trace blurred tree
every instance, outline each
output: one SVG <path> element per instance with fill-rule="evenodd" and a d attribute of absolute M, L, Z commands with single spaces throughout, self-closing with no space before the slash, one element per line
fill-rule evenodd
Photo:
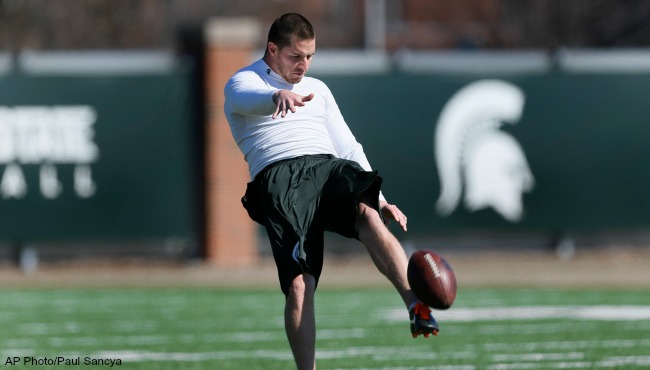
<path fill-rule="evenodd" d="M 0 50 L 16 51 L 24 49 L 49 50 L 84 49 L 169 49 L 174 47 L 178 30 L 187 26 L 199 27 L 211 16 L 255 16 L 266 26 L 277 16 L 286 12 L 300 12 L 307 16 L 316 28 L 320 48 L 362 48 L 364 41 L 364 2 L 368 0 L 90 0 L 0 0 Z M 650 47 L 650 1 L 644 0 L 377 0 L 385 2 L 387 45 L 388 49 L 411 48 L 555 48 L 562 46 L 588 48 L 621 47 Z M 260 35 L 259 47 L 264 47 L 265 35 Z"/>

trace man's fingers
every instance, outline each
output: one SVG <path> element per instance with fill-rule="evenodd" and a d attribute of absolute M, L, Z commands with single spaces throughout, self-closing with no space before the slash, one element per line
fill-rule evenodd
<path fill-rule="evenodd" d="M 309 95 L 302 97 L 301 98 L 296 100 L 293 105 L 296 106 L 300 107 L 306 105 L 305 103 L 310 101 L 313 99 L 314 95 L 314 93 L 310 93 Z M 293 110 L 291 111 L 295 113 L 295 109 L 291 109 Z"/>
<path fill-rule="evenodd" d="M 396 219 L 397 220 L 404 231 L 407 231 L 407 217 L 396 207 L 397 216 Z"/>
<path fill-rule="evenodd" d="M 385 207 L 387 214 L 385 214 L 385 217 L 387 225 L 388 225 L 391 218 L 395 220 L 401 227 L 404 231 L 407 231 L 407 217 L 395 206 L 393 205 L 389 205 Z"/>
<path fill-rule="evenodd" d="M 407 231 L 407 221 L 406 217 L 402 215 L 400 218 L 400 224 L 403 230 L 406 231 Z"/>
<path fill-rule="evenodd" d="M 283 118 L 286 116 L 286 108 L 284 108 L 284 104 L 280 103 L 276 108 L 276 109 L 273 115 L 272 116 L 273 119 L 277 118 L 279 116 Z"/>
<path fill-rule="evenodd" d="M 277 102 L 277 106 L 275 111 L 272 116 L 273 120 L 279 116 L 283 118 L 290 112 L 296 113 L 298 107 L 304 106 L 306 102 L 312 100 L 314 96 L 314 93 L 310 93 L 310 94 L 306 96 L 302 96 L 295 94 L 285 95 L 284 90 L 278 95 Z"/>

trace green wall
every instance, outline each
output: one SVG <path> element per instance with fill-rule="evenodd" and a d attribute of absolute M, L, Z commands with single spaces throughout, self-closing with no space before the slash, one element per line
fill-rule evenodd
<path fill-rule="evenodd" d="M 395 72 L 384 75 L 322 76 L 333 92 L 346 120 L 361 143 L 371 163 L 385 178 L 384 192 L 389 200 L 402 208 L 409 218 L 409 234 L 416 235 L 445 232 L 464 232 L 470 230 L 517 232 L 558 232 L 637 229 L 650 227 L 650 104 L 648 100 L 650 74 L 574 74 L 551 72 L 499 76 L 468 74 L 423 74 Z M 443 107 L 452 95 L 464 86 L 485 78 L 496 78 L 518 86 L 525 95 L 523 114 L 516 125 L 503 125 L 501 130 L 514 138 L 522 147 L 535 180 L 535 187 L 523 197 L 525 215 L 517 222 L 507 221 L 491 208 L 471 212 L 461 205 L 446 218 L 435 212 L 434 205 L 440 193 L 440 183 L 434 157 L 434 130 Z"/>
<path fill-rule="evenodd" d="M 1 142 L 14 148 L 0 160 L 0 175 L 4 185 L 0 198 L 0 239 L 7 241 L 25 241 L 112 238 L 195 238 L 197 233 L 197 166 L 199 153 L 194 147 L 196 127 L 195 92 L 191 84 L 191 68 L 180 65 L 172 71 L 132 74 L 65 75 L 47 74 L 10 74 L 0 77 L 0 126 L 6 136 Z M 90 148 L 96 152 L 92 158 L 61 154 L 79 147 Z M 82 111 L 86 121 L 81 129 L 75 119 L 75 109 Z M 49 181 L 49 190 L 40 188 Z"/>
<path fill-rule="evenodd" d="M 553 70 L 529 74 L 495 75 L 390 72 L 386 74 L 332 75 L 317 76 L 329 85 L 351 129 L 362 144 L 371 163 L 384 177 L 384 194 L 409 216 L 409 235 L 422 236 L 479 231 L 541 233 L 646 229 L 650 224 L 650 105 L 647 100 L 650 74 L 639 73 L 617 74 L 572 74 Z M 182 65 L 171 71 L 145 74 L 57 75 L 6 74 L 0 77 L 0 211 L 0 241 L 44 241 L 74 239 L 137 238 L 199 238 L 201 219 L 201 124 L 192 69 Z M 487 78 L 503 80 L 520 88 L 526 98 L 519 122 L 499 128 L 520 145 L 536 182 L 534 188 L 523 195 L 524 217 L 511 222 L 491 208 L 471 212 L 462 203 L 447 217 L 436 212 L 435 205 L 441 190 L 434 154 L 434 134 L 441 111 L 452 95 L 468 84 Z M 86 148 L 86 157 L 74 151 L 79 147 Z"/>

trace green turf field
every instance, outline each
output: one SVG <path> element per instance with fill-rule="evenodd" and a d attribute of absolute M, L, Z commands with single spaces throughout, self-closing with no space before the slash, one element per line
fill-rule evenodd
<path fill-rule="evenodd" d="M 409 337 L 407 314 L 393 290 L 322 290 L 317 294 L 318 346 L 317 359 L 319 369 L 565 369 L 602 368 L 635 369 L 650 368 L 650 294 L 646 291 L 493 289 L 460 290 L 456 303 L 448 312 L 437 312 L 441 327 L 441 336 L 427 339 Z M 292 369 L 293 363 L 284 334 L 282 312 L 283 297 L 276 291 L 237 291 L 233 290 L 152 288 L 147 289 L 54 289 L 0 290 L 0 349 L 2 369 L 38 368 L 43 369 L 88 368 L 148 369 Z M 59 358 L 63 361 L 78 361 L 79 365 L 36 365 Z M 13 358 L 20 360 L 12 367 Z"/>

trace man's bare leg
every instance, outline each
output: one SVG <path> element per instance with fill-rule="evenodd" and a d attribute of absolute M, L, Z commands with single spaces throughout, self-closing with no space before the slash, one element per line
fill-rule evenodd
<path fill-rule="evenodd" d="M 401 245 L 394 235 L 389 231 L 376 210 L 362 201 L 359 205 L 359 213 L 357 219 L 357 229 L 360 241 L 366 246 L 373 261 L 380 272 L 387 277 L 397 290 L 402 298 L 406 306 L 410 307 L 417 299 L 411 290 L 408 282 L 407 275 L 408 259 Z"/>
<path fill-rule="evenodd" d="M 315 338 L 316 334 L 315 321 L 314 299 L 315 287 L 315 279 L 313 275 L 307 274 L 303 274 L 296 277 L 289 288 L 285 306 L 285 328 L 287 335 L 296 363 L 298 370 L 312 370 L 316 369 L 315 362 Z"/>

